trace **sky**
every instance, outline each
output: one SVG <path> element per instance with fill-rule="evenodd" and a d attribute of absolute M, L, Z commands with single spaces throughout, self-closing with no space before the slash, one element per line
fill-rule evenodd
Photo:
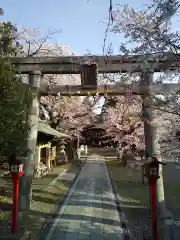
<path fill-rule="evenodd" d="M 49 42 L 53 44 L 60 44 L 67 45 L 71 51 L 79 55 L 83 55 L 88 51 L 93 55 L 97 54 L 102 56 L 103 50 L 103 43 L 105 31 L 107 26 L 108 18 L 109 0 L 37 0 L 33 0 L 29 1 L 25 0 L 19 0 L 15 1 L 11 0 L 0 0 L 0 7 L 4 9 L 4 16 L 0 16 L 0 20 L 10 20 L 12 23 L 24 28 L 34 28 L 39 29 L 45 37 L 49 29 L 59 32 L 53 35 Z M 136 9 L 141 9 L 151 1 L 149 0 L 112 0 L 113 10 L 115 10 L 120 5 L 128 4 Z M 111 42 L 113 47 L 114 53 L 118 53 L 120 44 L 123 40 L 122 36 L 108 33 L 107 44 Z M 102 105 L 103 101 L 99 104 Z"/>
<path fill-rule="evenodd" d="M 103 42 L 108 20 L 109 0 L 50 0 L 33 0 L 29 1 L 25 0 L 19 0 L 15 1 L 11 0 L 1 0 L 0 7 L 4 9 L 4 16 L 0 18 L 3 20 L 10 20 L 12 23 L 24 28 L 38 28 L 45 36 L 49 29 L 59 32 L 53 35 L 49 43 L 67 45 L 70 49 L 78 55 L 82 55 L 87 52 L 101 55 L 103 52 Z M 118 8 L 118 4 L 128 4 L 134 7 L 141 7 L 149 0 L 120 0 L 122 1 L 112 0 L 113 8 L 114 9 Z M 118 52 L 119 46 L 122 40 L 120 36 L 113 35 L 109 33 L 107 39 L 107 44 L 112 41 L 114 52 Z M 100 113 L 103 102 L 103 98 L 97 105 L 96 112 Z"/>
<path fill-rule="evenodd" d="M 33 0 L 29 1 L 25 0 L 19 0 L 15 1 L 11 0 L 0 0 L 0 7 L 4 9 L 4 16 L 0 18 L 3 20 L 9 20 L 18 25 L 23 27 L 38 28 L 45 34 L 46 34 L 49 28 L 55 31 L 59 31 L 59 33 L 54 35 L 51 40 L 52 43 L 64 44 L 70 46 L 73 52 L 80 54 L 85 53 L 87 49 L 93 54 L 102 54 L 102 49 L 105 29 L 107 25 L 109 4 L 109 0 L 38 0 Z M 128 4 L 134 7 L 141 7 L 150 0 L 112 0 L 113 5 L 113 9 L 117 9 L 117 4 Z M 108 41 L 112 42 L 116 52 L 118 50 L 119 44 L 121 41 L 120 36 L 109 34 Z"/>

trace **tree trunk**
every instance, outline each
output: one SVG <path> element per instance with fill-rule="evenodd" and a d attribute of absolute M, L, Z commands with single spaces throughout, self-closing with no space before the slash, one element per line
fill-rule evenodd
<path fill-rule="evenodd" d="M 78 137 L 77 142 L 77 157 L 79 164 L 80 166 L 81 164 L 81 158 L 80 145 L 80 141 Z"/>
<path fill-rule="evenodd" d="M 142 165 L 141 170 L 141 180 L 143 185 L 145 183 L 144 178 L 145 178 L 144 173 L 144 167 Z"/>
<path fill-rule="evenodd" d="M 128 166 L 127 165 L 128 158 L 128 154 L 126 150 L 122 150 L 122 155 L 121 159 L 124 167 Z"/>
<path fill-rule="evenodd" d="M 66 145 L 65 151 L 68 159 L 68 162 L 72 162 L 73 158 L 73 146 L 72 142 L 68 142 Z"/>
<path fill-rule="evenodd" d="M 78 141 L 76 140 L 74 140 L 72 144 L 73 155 L 73 159 L 77 160 L 78 156 L 77 151 L 78 145 Z"/>

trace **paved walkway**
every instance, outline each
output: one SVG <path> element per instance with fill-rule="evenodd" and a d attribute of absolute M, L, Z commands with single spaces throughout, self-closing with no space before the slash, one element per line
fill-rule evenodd
<path fill-rule="evenodd" d="M 104 159 L 100 159 L 99 157 L 91 156 L 86 162 L 80 174 L 70 192 L 66 200 L 57 217 L 54 221 L 50 230 L 43 235 L 40 239 L 49 240 L 95 240 L 102 240 L 106 239 L 111 240 L 124 240 L 123 230 L 121 227 L 121 222 L 116 207 L 113 193 L 109 177 Z"/>

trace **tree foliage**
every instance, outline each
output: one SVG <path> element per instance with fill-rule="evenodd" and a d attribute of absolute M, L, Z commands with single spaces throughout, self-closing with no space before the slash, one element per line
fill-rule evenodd
<path fill-rule="evenodd" d="M 14 40 L 17 40 L 17 31 L 16 27 L 9 22 L 2 22 L 0 25 L 0 82 L 0 139 L 0 155 L 5 156 L 25 154 L 26 148 L 26 140 L 28 136 L 29 132 L 28 119 L 28 108 L 31 101 L 31 91 L 22 85 L 20 76 L 18 74 L 18 69 L 10 63 L 11 62 L 4 57 L 11 56 L 15 56 L 20 49 L 19 43 Z"/>
<path fill-rule="evenodd" d="M 76 137 L 80 136 L 80 133 L 83 127 L 87 124 L 89 124 L 92 119 L 94 114 L 93 111 L 92 104 L 87 99 L 83 99 L 79 97 L 57 97 L 50 96 L 46 97 L 42 97 L 41 99 L 41 103 L 43 104 L 50 114 L 51 120 L 51 124 L 52 126 L 60 131 L 66 132 L 66 133 Z"/>
<path fill-rule="evenodd" d="M 103 120 L 103 124 L 104 126 L 107 130 L 108 135 L 113 136 L 118 143 L 119 143 L 118 147 L 122 145 L 122 143 L 126 142 L 129 147 L 134 144 L 136 145 L 136 148 L 141 149 L 144 147 L 143 126 L 142 117 L 141 119 L 142 114 L 141 105 L 142 101 L 140 97 L 129 95 L 130 96 L 125 95 L 127 96 L 116 97 L 116 104 L 111 106 L 111 105 L 106 107 L 106 109 L 103 114 L 104 115 Z"/>
<path fill-rule="evenodd" d="M 147 58 L 149 54 L 154 54 L 158 63 L 160 57 L 173 57 L 173 53 L 179 55 L 180 37 L 179 29 L 174 25 L 177 23 L 177 17 L 179 6 L 179 1 L 171 0 L 165 0 L 161 1 L 157 0 L 153 0 L 144 10 L 136 10 L 131 7 L 127 5 L 120 9 L 117 9 L 116 15 L 116 19 L 112 28 L 112 30 L 115 34 L 119 34 L 123 36 L 124 40 L 120 47 L 120 52 L 127 55 L 132 54 L 144 55 L 140 59 L 138 63 L 145 67 L 148 67 L 148 63 Z M 173 93 L 164 95 L 164 97 L 154 96 L 154 104 L 157 109 L 171 113 L 179 115 L 179 100 L 178 102 L 179 88 L 175 93 Z M 179 71 L 172 71 L 164 70 L 156 77 L 155 81 L 158 83 L 180 81 L 179 75 Z M 177 62 L 177 69 L 179 69 L 179 65 Z"/>

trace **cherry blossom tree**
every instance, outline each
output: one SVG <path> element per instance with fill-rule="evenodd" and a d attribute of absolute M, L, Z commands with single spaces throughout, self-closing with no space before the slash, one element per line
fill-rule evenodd
<path fill-rule="evenodd" d="M 135 54 L 139 54 L 143 55 L 138 64 L 141 63 L 146 68 L 148 64 L 147 57 L 150 53 L 155 55 L 158 63 L 159 57 L 168 56 L 176 59 L 179 55 L 180 35 L 179 30 L 174 28 L 177 18 L 178 10 L 180 6 L 179 1 L 171 0 L 162 0 L 164 1 L 154 0 L 141 10 L 136 10 L 127 5 L 117 9 L 114 13 L 114 22 L 112 28 L 112 30 L 115 34 L 122 35 L 124 40 L 120 46 L 120 52 L 126 55 Z M 169 123 L 174 121 L 179 115 L 180 110 L 179 97 L 179 89 L 173 93 L 161 95 L 162 96 L 156 96 L 152 93 L 154 101 L 152 107 L 158 110 L 158 114 L 157 117 L 161 116 L 161 120 L 156 122 L 164 123 L 162 119 L 167 118 Z M 155 81 L 158 83 L 179 81 L 179 67 L 177 62 L 177 71 L 171 71 L 165 70 L 159 74 L 155 75 Z M 162 128 L 166 137 L 169 130 L 162 126 L 158 126 L 162 136 Z M 174 124 L 178 124 L 176 120 Z M 165 117 L 162 117 L 163 113 Z"/>
<path fill-rule="evenodd" d="M 179 60 L 179 54 L 180 38 L 179 29 L 174 28 L 177 17 L 178 10 L 180 6 L 179 1 L 173 0 L 153 0 L 141 10 L 136 10 L 127 5 L 117 10 L 114 15 L 114 23 L 112 29 L 113 32 L 123 36 L 124 40 L 120 46 L 120 52 L 127 55 L 134 54 L 139 55 L 143 55 L 138 62 L 145 70 L 148 66 L 147 56 L 152 53 L 158 62 L 160 57 L 170 57 L 175 60 Z M 174 94 L 166 94 L 159 96 L 153 96 L 153 104 L 150 106 L 156 110 L 156 114 L 160 112 L 161 118 L 161 122 L 158 115 L 152 124 L 155 124 L 160 133 L 159 138 L 165 133 L 170 134 L 172 130 L 166 126 L 163 126 L 162 121 L 165 117 L 166 113 L 166 123 L 172 121 L 171 114 L 178 117 L 179 113 L 179 88 Z M 163 181 L 162 166 L 159 167 L 159 174 L 160 178 L 157 182 L 157 204 L 159 208 L 159 215 L 164 216 L 167 214 L 165 206 L 165 202 Z M 165 71 L 156 76 L 156 82 L 158 83 L 179 81 L 179 63 L 177 63 L 177 71 Z M 165 113 L 163 117 L 161 113 Z M 160 141 L 156 144 L 159 145 Z M 162 128 L 159 128 L 160 124 Z M 158 156 L 159 160 L 160 156 Z"/>
<path fill-rule="evenodd" d="M 49 124 L 54 128 L 60 131 L 62 131 L 70 135 L 75 139 L 79 139 L 81 134 L 80 134 L 84 126 L 89 123 L 92 119 L 94 114 L 93 109 L 95 105 L 99 98 L 98 96 L 93 98 L 87 97 L 76 97 L 68 96 L 70 97 L 53 96 L 50 95 L 46 96 L 41 96 L 40 103 L 50 115 L 50 119 Z M 49 31 L 46 36 L 41 36 L 41 32 L 36 29 L 22 29 L 19 33 L 18 39 L 20 44 L 24 46 L 23 51 L 19 52 L 20 56 L 42 57 L 61 56 L 66 56 L 73 55 L 68 46 L 55 44 L 49 44 L 51 36 L 57 32 L 53 31 Z M 49 74 L 43 75 L 43 81 L 48 83 L 50 85 L 72 85 L 81 84 L 80 75 L 64 74 L 66 75 Z"/>
<path fill-rule="evenodd" d="M 41 99 L 42 103 L 47 104 L 50 108 L 51 109 L 50 114 L 52 123 L 51 124 L 56 128 L 59 130 L 62 130 L 69 134 L 73 136 L 79 136 L 82 129 L 84 125 L 88 124 L 91 120 L 93 115 L 92 108 L 92 104 L 79 97 L 61 97 L 57 96 L 57 97 L 48 98 L 46 97 L 41 97 Z"/>
<path fill-rule="evenodd" d="M 120 52 L 127 55 L 134 54 L 139 54 L 144 55 L 137 64 L 142 64 L 142 66 L 147 67 L 148 63 L 146 60 L 149 54 L 154 54 L 158 63 L 159 57 L 167 56 L 171 57 L 175 59 L 179 54 L 180 38 L 180 34 L 178 28 L 177 30 L 173 29 L 177 20 L 178 10 L 180 6 L 179 1 L 171 0 L 165 0 L 161 1 L 157 0 L 153 0 L 149 5 L 142 10 L 136 10 L 126 4 L 123 8 L 118 8 L 114 15 L 114 23 L 112 29 L 112 31 L 116 34 L 122 35 L 124 40 L 120 46 Z M 166 94 L 163 99 L 156 96 L 154 96 L 156 108 L 159 108 L 160 110 L 167 111 L 174 114 L 179 114 L 179 103 L 177 103 L 177 94 L 179 90 L 173 94 Z M 169 81 L 171 82 L 175 81 L 179 81 L 179 71 L 163 71 L 156 78 L 156 83 L 161 83 Z M 178 54 L 175 56 L 172 54 Z M 178 64 L 176 68 L 179 68 Z"/>
<path fill-rule="evenodd" d="M 109 106 L 104 110 L 103 119 L 103 124 L 107 131 L 107 134 L 112 137 L 118 142 L 117 150 L 120 154 L 120 149 L 122 150 L 127 149 L 131 150 L 133 145 L 136 149 L 136 151 L 139 151 L 144 148 L 143 127 L 142 129 L 143 124 L 141 116 L 142 114 L 141 105 L 142 101 L 140 97 L 131 95 L 123 95 L 125 96 L 116 97 L 116 102 Z"/>
<path fill-rule="evenodd" d="M 53 106 L 51 114 L 52 126 L 56 128 L 57 130 L 62 131 L 70 135 L 71 135 L 72 139 L 74 139 L 73 143 L 74 144 L 70 143 L 72 149 L 71 150 L 69 146 L 67 146 L 67 156 L 71 156 L 70 152 L 73 151 L 75 155 L 74 157 L 77 157 L 77 150 L 79 146 L 80 142 L 82 138 L 81 133 L 84 127 L 89 124 L 92 120 L 94 114 L 92 110 L 93 109 L 90 102 L 78 97 L 70 97 L 72 98 L 64 97 L 57 97 L 61 99 L 60 100 L 55 102 Z"/>

